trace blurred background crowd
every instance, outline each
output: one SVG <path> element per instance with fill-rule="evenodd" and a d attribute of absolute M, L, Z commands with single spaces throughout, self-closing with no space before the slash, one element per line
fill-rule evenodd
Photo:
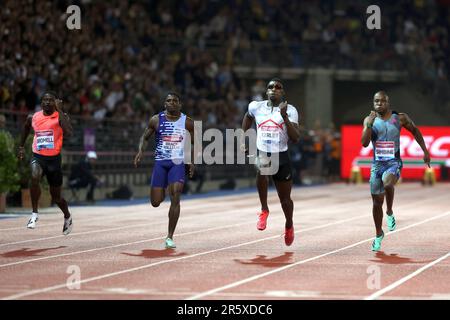
<path fill-rule="evenodd" d="M 383 8 L 383 28 L 373 36 L 369 36 L 370 30 L 365 27 L 367 1 L 308 1 L 307 5 L 299 1 L 267 0 L 238 1 L 204 1 L 200 0 L 168 1 L 48 1 L 2 0 L 0 45 L 0 108 L 26 112 L 35 110 L 44 91 L 49 88 L 56 88 L 67 100 L 70 114 L 101 120 L 105 118 L 124 119 L 143 119 L 161 109 L 161 95 L 170 90 L 178 90 L 182 95 L 186 113 L 212 126 L 235 127 L 251 98 L 261 98 L 265 87 L 241 80 L 232 70 L 237 65 L 255 66 L 312 67 L 403 70 L 411 60 L 418 60 L 414 65 L 432 85 L 424 86 L 424 90 L 431 90 L 435 95 L 442 94 L 436 88 L 447 82 L 450 71 L 449 20 L 450 11 L 435 1 L 418 0 L 398 1 Z M 64 30 L 67 6 L 71 4 L 79 4 L 82 14 L 82 29 L 76 33 Z"/>

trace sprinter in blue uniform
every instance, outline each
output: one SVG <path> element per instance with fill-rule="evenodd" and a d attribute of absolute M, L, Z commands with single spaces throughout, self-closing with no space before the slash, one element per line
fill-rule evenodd
<path fill-rule="evenodd" d="M 382 227 L 383 213 L 383 201 L 386 194 L 387 214 L 387 224 L 389 232 L 396 229 L 396 223 L 392 208 L 394 196 L 394 187 L 400 176 L 402 165 L 402 161 L 400 157 L 400 133 L 402 126 L 412 133 L 415 139 L 423 151 L 424 155 L 423 160 L 430 168 L 430 156 L 421 133 L 406 113 L 399 113 L 390 109 L 389 96 L 383 91 L 379 91 L 374 95 L 373 104 L 374 109 L 364 120 L 364 127 L 361 140 L 362 146 L 367 147 L 371 141 L 374 152 L 374 157 L 371 170 L 370 185 L 373 203 L 372 213 L 376 229 L 376 236 L 372 244 L 372 251 L 379 251 L 384 235 Z"/>
<path fill-rule="evenodd" d="M 168 234 L 165 240 L 165 247 L 169 249 L 176 248 L 173 237 L 180 213 L 180 198 L 185 180 L 185 165 L 189 164 L 189 176 L 192 177 L 194 172 L 194 166 L 192 157 L 187 162 L 185 159 L 185 146 L 186 140 L 190 139 L 190 143 L 193 144 L 194 138 L 194 125 L 193 120 L 181 112 L 181 103 L 179 95 L 173 92 L 169 92 L 166 97 L 164 105 L 166 110 L 155 115 L 150 119 L 149 123 L 140 139 L 139 149 L 134 161 L 136 168 L 141 159 L 150 137 L 155 133 L 156 140 L 155 161 L 152 175 L 150 199 L 153 207 L 158 207 L 165 197 L 165 192 L 167 187 L 171 202 L 169 213 L 169 217 Z M 188 130 L 189 135 L 185 134 Z"/>

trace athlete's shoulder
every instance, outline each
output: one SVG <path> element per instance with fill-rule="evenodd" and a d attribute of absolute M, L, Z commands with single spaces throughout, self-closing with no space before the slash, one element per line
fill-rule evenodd
<path fill-rule="evenodd" d="M 150 119 L 148 125 L 150 127 L 157 127 L 159 124 L 159 112 L 158 114 L 154 114 Z"/>
<path fill-rule="evenodd" d="M 194 120 L 190 117 L 184 114 L 182 114 L 186 117 L 185 118 L 186 123 L 191 124 L 195 123 L 194 122 Z"/>
<path fill-rule="evenodd" d="M 257 110 L 263 108 L 266 104 L 267 106 L 267 100 L 262 100 L 264 101 L 252 101 L 249 103 L 248 110 L 252 113 Z"/>
<path fill-rule="evenodd" d="M 409 119 L 409 117 L 407 113 L 401 112 L 392 111 L 393 116 L 395 116 L 399 118 L 400 120 L 405 119 Z"/>
<path fill-rule="evenodd" d="M 290 104 L 288 104 L 287 107 L 287 111 L 286 111 L 289 117 L 293 122 L 298 123 L 298 121 L 300 117 L 299 113 L 296 107 Z"/>
<path fill-rule="evenodd" d="M 399 117 L 400 118 L 409 118 L 408 114 L 404 112 L 395 112 L 395 114 L 393 110 L 392 112 L 394 116 L 395 115 Z"/>
<path fill-rule="evenodd" d="M 247 113 L 250 117 L 254 118 L 255 116 L 255 111 L 256 113 L 259 107 L 259 101 L 251 101 L 248 106 L 248 111 Z"/>
<path fill-rule="evenodd" d="M 254 100 L 250 102 L 249 105 L 249 106 L 258 107 L 266 105 L 268 101 L 267 100 L 263 100 L 259 101 Z"/>
<path fill-rule="evenodd" d="M 248 108 L 251 109 L 255 109 L 257 106 L 258 101 L 252 101 L 248 104 Z"/>
<path fill-rule="evenodd" d="M 33 124 L 35 113 L 32 113 L 28 114 L 25 120 L 25 126 L 27 127 L 31 127 Z"/>
<path fill-rule="evenodd" d="M 401 112 L 397 114 L 398 120 L 401 126 L 407 127 L 409 125 L 413 125 L 414 127 L 414 124 L 412 120 L 408 115 L 407 113 L 403 113 Z"/>
<path fill-rule="evenodd" d="M 34 118 L 40 116 L 44 115 L 43 114 L 43 110 L 39 110 L 41 111 L 36 111 L 36 112 L 28 114 L 28 117 Z"/>
<path fill-rule="evenodd" d="M 296 107 L 293 105 L 288 103 L 287 107 L 287 111 L 291 111 L 290 110 L 294 112 L 298 112 L 297 107 Z"/>
<path fill-rule="evenodd" d="M 41 110 L 42 111 L 37 111 L 33 113 L 28 114 L 27 119 L 29 121 L 33 121 L 37 119 L 42 117 L 43 115 L 43 111 Z"/>

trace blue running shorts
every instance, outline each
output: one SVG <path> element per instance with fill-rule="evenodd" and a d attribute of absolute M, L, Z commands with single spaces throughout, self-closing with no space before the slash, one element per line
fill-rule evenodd
<path fill-rule="evenodd" d="M 401 159 L 393 159 L 388 161 L 375 161 L 372 165 L 370 179 L 370 185 L 371 193 L 376 195 L 377 194 L 381 194 L 385 192 L 384 188 L 383 179 L 387 174 L 392 174 L 398 178 L 400 178 L 401 170 L 403 165 Z"/>
<path fill-rule="evenodd" d="M 165 188 L 169 185 L 178 182 L 184 184 L 185 180 L 185 163 L 178 164 L 174 164 L 171 160 L 161 160 L 159 161 L 155 161 L 155 164 L 153 170 L 151 182 L 151 187 L 158 187 Z"/>

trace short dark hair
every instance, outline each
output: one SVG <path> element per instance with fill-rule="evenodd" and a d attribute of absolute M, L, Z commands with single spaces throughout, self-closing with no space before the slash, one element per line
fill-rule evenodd
<path fill-rule="evenodd" d="M 181 98 L 179 94 L 173 91 L 171 91 L 166 94 L 166 98 L 165 98 L 166 100 L 168 96 L 171 95 L 176 96 L 179 100 L 181 103 Z"/>
<path fill-rule="evenodd" d="M 47 94 L 50 95 L 51 95 L 56 99 L 58 97 L 55 91 L 49 90 L 47 90 L 42 97 Z"/>
<path fill-rule="evenodd" d="M 269 83 L 272 82 L 278 82 L 282 84 L 283 86 L 283 83 L 281 79 L 276 77 L 274 78 L 272 78 L 269 82 Z"/>

